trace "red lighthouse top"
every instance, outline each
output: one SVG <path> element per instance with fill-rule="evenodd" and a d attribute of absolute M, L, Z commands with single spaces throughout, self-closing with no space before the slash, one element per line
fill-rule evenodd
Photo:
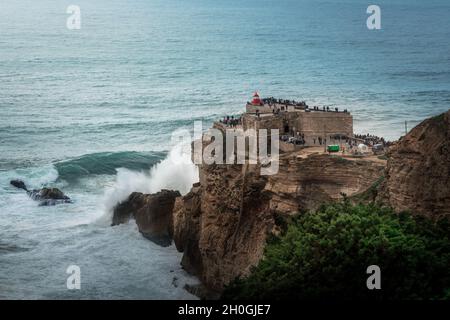
<path fill-rule="evenodd" d="M 258 92 L 256 92 L 253 94 L 253 98 L 251 103 L 254 105 L 260 105 L 262 104 Z"/>

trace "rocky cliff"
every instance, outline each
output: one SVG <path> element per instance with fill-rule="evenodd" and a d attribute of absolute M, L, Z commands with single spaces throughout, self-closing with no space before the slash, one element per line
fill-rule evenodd
<path fill-rule="evenodd" d="M 114 209 L 112 226 L 127 222 L 131 218 L 135 219 L 140 232 L 147 238 L 160 245 L 167 246 L 172 243 L 173 227 L 172 213 L 176 197 L 182 196 L 178 191 L 163 190 L 155 194 L 144 194 L 135 192 L 130 195 L 127 200 L 117 205 Z"/>
<path fill-rule="evenodd" d="M 426 120 L 419 124 L 390 148 L 385 180 L 381 187 L 379 200 L 388 204 L 398 211 L 408 210 L 414 213 L 436 218 L 443 216 L 450 216 L 450 111 Z"/>
<path fill-rule="evenodd" d="M 174 239 L 178 250 L 184 252 L 182 264 L 188 271 L 197 275 L 209 289 L 220 291 L 224 285 L 238 276 L 248 274 L 251 267 L 258 263 L 262 255 L 267 236 L 279 232 L 281 218 L 296 214 L 306 210 L 317 208 L 320 204 L 340 199 L 343 193 L 351 195 L 365 191 L 383 174 L 384 165 L 364 160 L 349 160 L 336 156 L 314 154 L 306 156 L 297 153 L 280 156 L 280 173 L 270 176 L 261 176 L 258 165 L 200 165 L 200 182 L 185 196 L 177 199 L 174 209 Z"/>
<path fill-rule="evenodd" d="M 398 211 L 409 210 L 415 213 L 434 216 L 450 215 L 450 112 L 424 121 L 394 145 L 389 151 L 387 164 L 375 156 L 364 159 L 344 158 L 339 156 L 303 151 L 281 155 L 279 161 L 279 172 L 275 175 L 261 176 L 259 165 L 199 165 L 200 182 L 194 185 L 190 192 L 182 197 L 178 192 L 164 190 L 154 195 L 131 194 L 129 199 L 115 208 L 113 225 L 134 217 L 142 233 L 153 240 L 166 245 L 173 239 L 178 250 L 183 253 L 182 264 L 187 271 L 198 276 L 209 290 L 220 292 L 224 286 L 236 277 L 248 274 L 252 266 L 256 265 L 262 256 L 267 237 L 280 231 L 284 221 L 293 215 L 316 208 L 322 204 L 340 199 L 344 194 L 355 200 L 376 200 L 392 206 Z"/>

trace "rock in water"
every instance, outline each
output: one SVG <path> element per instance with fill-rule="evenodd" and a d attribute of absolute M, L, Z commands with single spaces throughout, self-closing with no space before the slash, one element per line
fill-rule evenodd
<path fill-rule="evenodd" d="M 69 200 L 70 198 L 66 196 L 63 192 L 56 188 L 44 188 L 36 190 L 30 191 L 29 190 L 29 195 L 32 199 L 37 200 Z"/>
<path fill-rule="evenodd" d="M 18 179 L 16 180 L 12 180 L 11 179 L 10 184 L 16 187 L 17 188 L 22 189 L 26 191 L 28 191 L 28 190 L 25 184 L 22 180 L 18 180 Z"/>
<path fill-rule="evenodd" d="M 72 203 L 71 199 L 67 196 L 60 190 L 57 188 L 45 188 L 32 190 L 28 190 L 25 184 L 22 180 L 10 180 L 10 184 L 20 189 L 25 190 L 30 197 L 32 199 L 40 202 L 39 206 L 45 206 L 54 205 L 62 203 Z"/>
<path fill-rule="evenodd" d="M 162 246 L 167 246 L 171 244 L 173 232 L 173 225 L 172 212 L 176 198 L 182 195 L 177 191 L 163 190 L 155 194 L 144 194 L 135 192 L 130 195 L 127 200 L 117 205 L 114 209 L 112 225 L 117 225 L 122 223 L 126 223 L 129 219 L 134 218 L 138 227 L 140 232 L 148 239 Z"/>
<path fill-rule="evenodd" d="M 378 200 L 387 203 L 397 211 L 402 211 L 406 210 L 416 214 L 420 214 L 434 218 L 450 216 L 450 110 L 443 114 L 426 120 L 414 128 L 390 148 L 385 180 Z"/>
<path fill-rule="evenodd" d="M 72 203 L 71 199 L 63 193 L 63 192 L 56 188 L 43 188 L 38 190 L 27 191 L 28 194 L 32 199 L 40 202 L 39 206 L 50 206 L 65 203 Z"/>

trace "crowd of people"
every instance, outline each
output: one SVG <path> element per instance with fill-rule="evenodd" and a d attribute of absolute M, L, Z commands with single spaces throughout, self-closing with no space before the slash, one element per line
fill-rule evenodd
<path fill-rule="evenodd" d="M 292 106 L 304 107 L 308 107 L 305 101 L 297 102 L 299 101 L 282 99 L 277 99 L 273 97 L 268 97 L 270 98 L 263 98 L 262 101 L 264 104 L 268 104 L 270 106 L 277 104 L 281 105 Z"/>
<path fill-rule="evenodd" d="M 307 142 L 304 134 L 297 133 L 297 135 L 281 135 L 280 140 L 287 143 L 304 146 L 317 146 L 340 145 L 340 152 L 345 153 L 358 154 L 362 152 L 359 145 L 364 144 L 367 151 L 363 151 L 366 152 L 373 151 L 374 154 L 381 154 L 392 144 L 390 141 L 386 141 L 384 138 L 368 134 L 360 135 L 362 134 L 356 134 L 352 137 L 344 135 L 330 135 L 325 137 L 319 136 L 309 137 Z"/>
<path fill-rule="evenodd" d="M 321 107 L 315 106 L 313 106 L 312 109 L 314 111 L 332 112 L 340 112 L 338 107 L 335 107 L 334 110 L 328 106 L 324 106 L 320 108 Z M 344 109 L 343 112 L 346 113 L 349 111 L 346 109 Z"/>
<path fill-rule="evenodd" d="M 333 112 L 340 112 L 339 109 L 340 108 L 336 107 L 334 109 L 327 106 L 320 107 L 316 106 L 311 107 L 307 105 L 305 101 L 301 101 L 282 99 L 277 99 L 273 97 L 268 97 L 270 98 L 265 98 L 261 99 L 263 105 L 267 105 L 266 104 L 270 106 L 281 105 L 286 107 L 291 106 L 303 108 L 308 111 L 312 111 Z M 345 109 L 341 112 L 347 113 L 348 111 L 349 110 Z"/>
<path fill-rule="evenodd" d="M 241 116 L 237 117 L 233 116 L 226 116 L 222 119 L 219 121 L 228 127 L 237 127 L 237 126 L 242 124 L 242 121 Z"/>
<path fill-rule="evenodd" d="M 380 144 L 386 147 L 390 146 L 392 144 L 390 141 L 386 141 L 383 137 L 379 137 L 374 135 L 366 134 L 355 134 L 354 137 L 355 138 L 363 140 L 365 145 L 372 146 L 379 144 Z"/>

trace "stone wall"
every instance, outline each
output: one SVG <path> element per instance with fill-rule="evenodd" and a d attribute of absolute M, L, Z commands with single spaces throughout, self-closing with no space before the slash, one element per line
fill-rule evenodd
<path fill-rule="evenodd" d="M 302 146 L 301 145 L 297 145 L 295 144 L 282 141 L 279 141 L 279 150 L 282 152 L 287 153 L 301 150 L 302 148 Z"/>
<path fill-rule="evenodd" d="M 262 113 L 267 113 L 272 114 L 274 109 L 275 110 L 282 110 L 291 112 L 295 111 L 295 107 L 292 105 L 287 105 L 275 104 L 270 106 L 266 104 L 266 105 L 261 106 L 249 104 L 247 104 L 246 107 L 246 113 L 254 114 L 258 110 L 259 113 L 264 114 Z"/>
<path fill-rule="evenodd" d="M 244 114 L 242 118 L 242 124 L 244 130 L 253 129 L 257 130 L 262 129 L 279 129 L 282 134 L 283 121 L 283 117 L 280 115 L 262 115 L 258 117 L 248 114 Z"/>
<path fill-rule="evenodd" d="M 335 134 L 353 135 L 353 118 L 350 113 L 338 112 L 307 112 L 299 111 L 297 112 L 281 112 L 275 115 L 271 114 L 264 114 L 259 117 L 249 114 L 244 114 L 243 119 L 243 129 L 279 129 L 281 135 L 287 133 L 293 135 L 297 133 L 304 134 L 308 141 L 313 137 L 328 137 Z"/>
<path fill-rule="evenodd" d="M 353 118 L 350 113 L 338 112 L 305 112 L 299 114 L 297 125 L 297 130 L 309 137 L 313 136 L 318 137 L 320 136 L 325 137 L 335 134 L 344 134 L 348 136 L 353 136 Z"/>

